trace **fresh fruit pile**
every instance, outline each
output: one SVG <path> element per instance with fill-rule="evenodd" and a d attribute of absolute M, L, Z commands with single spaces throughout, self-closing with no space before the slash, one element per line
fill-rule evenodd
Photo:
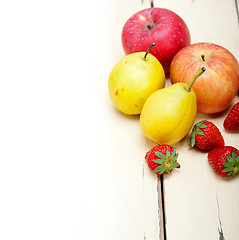
<path fill-rule="evenodd" d="M 139 122 L 141 130 L 146 137 L 159 144 L 148 152 L 145 157 L 150 169 L 158 174 L 170 173 L 175 168 L 180 166 L 177 161 L 178 155 L 173 145 L 180 141 L 192 130 L 190 138 L 190 146 L 203 150 L 209 151 L 208 160 L 215 171 L 222 176 L 231 176 L 239 171 L 239 161 L 238 150 L 231 146 L 226 146 L 222 134 L 213 122 L 205 120 L 198 122 L 193 126 L 198 112 L 205 114 L 212 114 L 222 112 L 230 106 L 237 95 L 239 88 L 239 63 L 232 53 L 223 47 L 213 43 L 203 42 L 191 44 L 191 38 L 189 30 L 182 18 L 170 10 L 152 7 L 138 12 L 129 18 L 123 27 L 121 36 L 122 46 L 126 56 L 119 60 L 110 73 L 108 84 L 109 96 L 114 106 L 123 113 L 129 115 L 140 115 Z M 239 131 L 239 103 L 236 103 L 224 121 L 223 125 L 226 131 Z M 165 88 L 166 75 L 170 77 L 171 85 Z"/>

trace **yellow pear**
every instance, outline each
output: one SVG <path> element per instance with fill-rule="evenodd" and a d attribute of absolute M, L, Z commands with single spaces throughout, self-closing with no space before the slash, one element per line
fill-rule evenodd
<path fill-rule="evenodd" d="M 111 101 L 115 106 L 117 108 L 122 112 L 129 115 L 140 114 L 143 106 L 147 98 L 154 92 L 159 89 L 163 88 L 165 85 L 165 74 L 162 66 L 158 60 L 154 56 L 149 53 L 150 48 L 155 45 L 152 43 L 146 52 L 138 52 L 130 54 L 121 59 L 114 67 L 111 72 L 109 77 L 108 84 L 108 89 Z"/>
<path fill-rule="evenodd" d="M 194 82 L 205 70 L 204 66 L 203 68 L 199 70 L 189 84 L 183 83 L 177 83 L 163 89 L 161 89 L 153 93 L 146 101 L 143 107 L 140 117 L 140 127 L 145 136 L 159 144 L 174 144 L 178 142 L 187 135 L 195 121 L 197 110 L 197 101 L 195 91 L 191 87 Z"/>

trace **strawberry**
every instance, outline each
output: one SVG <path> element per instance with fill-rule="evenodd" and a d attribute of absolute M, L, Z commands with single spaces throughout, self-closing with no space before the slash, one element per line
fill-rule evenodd
<path fill-rule="evenodd" d="M 202 120 L 194 125 L 189 141 L 190 141 L 189 145 L 192 147 L 196 146 L 201 149 L 204 150 L 210 150 L 215 148 L 222 147 L 225 145 L 224 140 L 220 131 L 214 123 L 210 121 L 206 120 Z"/>
<path fill-rule="evenodd" d="M 218 148 L 211 150 L 208 154 L 208 160 L 210 164 L 216 173 L 223 177 L 229 177 L 233 175 L 234 174 L 238 174 L 239 170 L 239 150 L 234 147 L 230 146 L 226 146 Z"/>
<path fill-rule="evenodd" d="M 172 172 L 173 168 L 179 168 L 180 166 L 181 165 L 177 162 L 178 154 L 175 148 L 169 145 L 158 145 L 160 146 L 156 146 L 150 150 L 146 153 L 145 158 L 147 162 L 149 169 L 153 171 L 157 174 L 167 174 L 171 172 Z"/>
<path fill-rule="evenodd" d="M 239 102 L 235 104 L 230 111 L 225 119 L 223 123 L 224 128 L 229 131 L 239 131 Z"/>

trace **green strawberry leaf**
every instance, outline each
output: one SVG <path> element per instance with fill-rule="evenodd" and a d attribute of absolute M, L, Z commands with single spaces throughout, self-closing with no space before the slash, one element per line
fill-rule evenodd
<path fill-rule="evenodd" d="M 233 158 L 229 156 L 226 156 L 227 159 L 230 164 L 234 163 L 233 162 Z"/>
<path fill-rule="evenodd" d="M 192 147 L 194 147 L 196 143 L 196 134 L 199 135 L 204 135 L 204 134 L 200 129 L 206 128 L 209 126 L 202 124 L 204 123 L 208 120 L 203 120 L 199 122 L 194 125 L 191 135 L 189 139 L 189 145 Z"/>
<path fill-rule="evenodd" d="M 152 160 L 152 161 L 158 164 L 163 164 L 165 160 L 163 159 L 156 159 Z"/>
<path fill-rule="evenodd" d="M 231 177 L 234 173 L 235 172 L 232 171 L 228 172 L 227 177 Z"/>
<path fill-rule="evenodd" d="M 180 164 L 178 162 L 174 162 L 173 165 L 173 167 L 178 168 L 180 168 Z"/>
<path fill-rule="evenodd" d="M 172 155 L 171 153 L 172 157 L 174 157 L 176 153 L 176 151 L 175 146 L 173 149 Z"/>
<path fill-rule="evenodd" d="M 166 152 L 166 156 L 168 159 L 171 155 L 171 154 L 168 148 L 167 148 Z"/>
<path fill-rule="evenodd" d="M 227 175 L 227 177 L 229 177 L 233 175 L 234 174 L 238 174 L 239 172 L 239 155 L 237 155 L 235 151 L 233 151 L 231 156 L 226 156 L 227 161 L 223 163 L 223 166 L 226 168 L 221 171 L 224 172 L 228 172 Z"/>
<path fill-rule="evenodd" d="M 159 166 L 157 167 L 152 171 L 156 172 L 160 171 L 159 167 Z"/>
<path fill-rule="evenodd" d="M 199 128 L 195 130 L 195 133 L 199 135 L 204 135 L 204 134 Z"/>
<path fill-rule="evenodd" d="M 221 171 L 223 172 L 229 172 L 233 170 L 233 167 L 229 167 L 231 168 L 226 168 Z"/>
<path fill-rule="evenodd" d="M 236 152 L 234 150 L 232 153 L 232 158 L 235 159 L 237 158 Z"/>
<path fill-rule="evenodd" d="M 157 167 L 154 169 L 154 172 L 159 172 L 160 174 L 164 172 L 166 170 L 165 166 L 161 165 Z"/>
<path fill-rule="evenodd" d="M 227 168 L 231 167 L 231 163 L 229 162 L 224 162 L 223 165 Z"/>
<path fill-rule="evenodd" d="M 200 128 L 207 128 L 209 126 L 205 125 L 201 124 L 203 125 L 197 126 Z"/>
<path fill-rule="evenodd" d="M 155 155 L 159 158 L 157 159 L 152 159 L 152 161 L 159 165 L 153 171 L 160 174 L 166 173 L 165 174 L 172 172 L 173 168 L 179 168 L 180 166 L 181 165 L 177 162 L 176 162 L 178 157 L 178 153 L 176 153 L 176 149 L 174 147 L 172 153 L 170 151 L 168 147 L 167 148 L 165 155 L 162 153 L 158 151 L 155 152 Z"/>
<path fill-rule="evenodd" d="M 194 147 L 195 143 L 195 134 L 194 131 L 189 139 L 189 145 L 192 147 Z"/>
<path fill-rule="evenodd" d="M 155 152 L 155 155 L 161 159 L 166 159 L 166 157 L 163 153 L 159 152 Z"/>
<path fill-rule="evenodd" d="M 207 121 L 208 120 L 203 119 L 205 120 L 202 120 L 195 125 L 201 125 Z M 204 126 L 205 126 L 205 125 L 204 124 Z"/>

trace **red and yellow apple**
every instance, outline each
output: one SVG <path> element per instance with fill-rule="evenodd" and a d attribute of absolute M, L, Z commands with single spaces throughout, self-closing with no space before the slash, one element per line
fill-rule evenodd
<path fill-rule="evenodd" d="M 170 69 L 170 77 L 172 84 L 179 82 L 189 83 L 196 71 L 204 66 L 206 69 L 205 73 L 197 79 L 192 88 L 195 90 L 197 98 L 197 106 L 198 112 L 208 114 L 218 113 L 228 108 L 237 94 L 239 87 L 239 66 L 238 62 L 231 52 L 223 47 L 212 43 L 195 43 L 184 48 L 175 55 L 172 61 Z"/>
<path fill-rule="evenodd" d="M 172 59 L 176 53 L 184 47 L 190 44 L 191 40 L 189 30 L 183 19 L 173 12 L 169 10 L 161 8 L 150 8 L 142 10 L 136 13 L 127 20 L 123 28 L 121 37 L 122 43 L 123 48 L 126 55 L 136 52 L 146 51 L 149 45 L 153 42 L 155 43 L 155 47 L 152 49 L 151 54 L 155 56 L 163 66 L 165 73 L 169 72 Z"/>

